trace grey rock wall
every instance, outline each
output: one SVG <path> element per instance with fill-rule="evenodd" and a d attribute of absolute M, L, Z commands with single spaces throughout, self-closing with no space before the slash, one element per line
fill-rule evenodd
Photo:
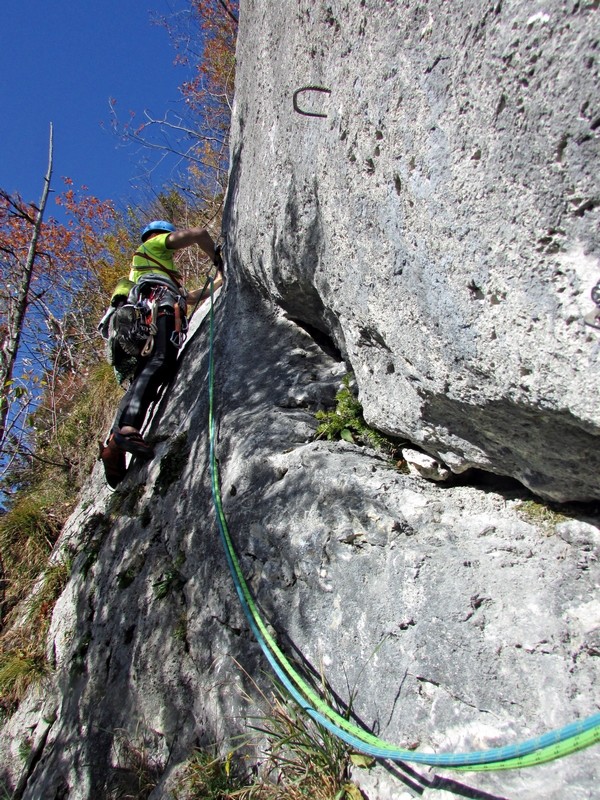
<path fill-rule="evenodd" d="M 464 472 L 470 466 L 517 478 L 543 495 L 560 499 L 598 497 L 597 333 L 582 324 L 597 270 L 597 3 L 363 3 L 244 2 L 242 6 L 231 186 L 227 210 L 227 284 L 216 315 L 216 421 L 224 509 L 241 565 L 264 614 L 288 654 L 300 654 L 369 728 L 399 746 L 438 752 L 469 751 L 522 741 L 598 711 L 600 604 L 600 517 L 596 503 L 541 510 L 519 483 Z M 207 324 L 186 345 L 177 379 L 156 413 L 149 434 L 157 439 L 157 457 L 146 466 L 133 466 L 121 490 L 111 495 L 96 468 L 53 556 L 73 558 L 73 574 L 54 612 L 47 650 L 53 669 L 0 730 L 0 788 L 24 800 L 106 800 L 135 790 L 127 755 L 138 748 L 154 767 L 158 784 L 150 800 L 177 800 L 183 769 L 195 745 L 229 747 L 261 708 L 256 685 L 268 692 L 267 667 L 239 607 L 216 529 L 208 469 Z M 354 775 L 369 800 L 464 797 L 486 800 L 590 800 L 599 796 L 597 747 L 533 769 L 472 774 L 386 763 Z M 347 368 L 353 368 L 369 421 L 439 458 L 459 474 L 441 485 L 402 472 L 367 448 L 343 442 L 315 441 L 315 410 L 329 406 Z M 328 117 L 303 117 L 292 109 L 294 90 L 313 83 L 332 93 L 303 93 L 297 102 Z M 333 339 L 346 360 L 333 356 L 328 339 Z"/>
<path fill-rule="evenodd" d="M 407 3 L 370 0 L 355 3 L 284 0 L 275 4 L 249 0 L 243 4 L 234 131 L 232 213 L 228 233 L 246 279 L 296 317 L 331 334 L 354 370 L 368 421 L 385 432 L 409 439 L 459 473 L 473 466 L 515 477 L 544 498 L 585 501 L 600 496 L 598 366 L 600 331 L 585 325 L 582 317 L 594 308 L 589 292 L 600 278 L 598 146 L 600 128 L 598 35 L 600 31 L 598 3 L 524 0 Z M 306 85 L 326 88 L 330 92 L 303 91 L 296 97 L 298 107 L 327 117 L 306 117 L 294 111 L 294 94 Z"/>
<path fill-rule="evenodd" d="M 592 513 L 528 515 L 528 496 L 518 487 L 441 486 L 401 472 L 370 450 L 344 442 L 315 441 L 315 409 L 329 405 L 346 367 L 323 352 L 306 332 L 248 291 L 230 284 L 221 300 L 217 318 L 215 414 L 224 511 L 245 574 L 266 619 L 289 656 L 302 657 L 368 728 L 399 746 L 438 752 L 468 751 L 518 742 L 597 712 L 600 518 Z M 0 785 L 9 791 L 20 785 L 22 800 L 108 800 L 132 791 L 135 782 L 130 753 L 142 752 L 159 782 L 150 800 L 182 798 L 181 775 L 195 745 L 218 745 L 226 752 L 264 710 L 257 687 L 269 693 L 268 668 L 240 608 L 218 536 L 211 499 L 207 451 L 207 326 L 187 344 L 176 383 L 160 408 L 150 432 L 158 441 L 156 458 L 144 467 L 133 466 L 121 490 L 109 493 L 98 466 L 58 545 L 55 557 L 72 556 L 73 574 L 55 609 L 47 648 L 54 672 L 29 695 L 0 731 Z M 543 766 L 505 773 L 457 774 L 445 770 L 387 764 L 354 775 L 369 800 L 450 797 L 563 800 L 597 797 L 597 747 Z M 19 754 L 27 743 L 36 757 L 29 770 Z M 261 761 L 253 744 L 249 758 Z"/>

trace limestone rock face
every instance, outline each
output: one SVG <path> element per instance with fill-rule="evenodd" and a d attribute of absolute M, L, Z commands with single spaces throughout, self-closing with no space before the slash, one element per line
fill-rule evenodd
<path fill-rule="evenodd" d="M 397 746 L 427 752 L 464 752 L 520 742 L 597 711 L 600 606 L 598 599 L 600 532 L 598 514 L 532 515 L 536 507 L 520 487 L 441 485 L 402 472 L 370 450 L 352 443 L 315 440 L 315 410 L 330 406 L 346 366 L 327 355 L 307 333 L 248 291 L 229 283 L 216 314 L 214 413 L 218 428 L 217 452 L 224 512 L 241 567 L 266 621 L 288 656 L 310 665 L 367 728 Z M 72 558 L 72 577 L 54 610 L 47 650 L 54 671 L 25 700 L 0 731 L 0 786 L 24 799 L 106 800 L 133 792 L 141 753 L 157 783 L 150 800 L 181 799 L 184 769 L 196 745 L 231 748 L 232 736 L 251 737 L 249 727 L 265 710 L 257 686 L 269 694 L 269 667 L 242 612 L 219 538 L 211 495 L 207 442 L 208 386 L 207 325 L 188 341 L 174 386 L 158 410 L 149 434 L 156 439 L 157 457 L 147 465 L 133 465 L 118 492 L 108 491 L 98 466 L 60 540 L 54 558 Z M 593 798 L 597 789 L 597 752 L 592 748 L 540 767 L 503 773 L 454 774 L 446 770 L 387 764 L 354 774 L 368 800 L 410 800 L 416 787 L 424 800 L 437 799 L 440 789 L 463 796 L 515 798 Z M 249 742 L 248 757 L 260 760 L 260 750 Z M 30 748 L 28 762 L 19 754 Z"/>
<path fill-rule="evenodd" d="M 556 500 L 587 500 L 600 497 L 598 358 L 600 354 L 600 332 L 582 320 L 595 307 L 589 294 L 600 277 L 599 61 L 596 49 L 600 25 L 597 2 L 507 2 L 405 3 L 368 0 L 358 3 L 316 3 L 309 1 L 243 2 L 233 144 L 232 216 L 227 233 L 245 278 L 293 316 L 331 334 L 355 373 L 367 421 L 384 432 L 407 438 L 458 473 L 473 467 L 515 477 L 539 495 Z"/>
<path fill-rule="evenodd" d="M 597 503 L 542 507 L 522 484 L 549 498 L 598 498 L 598 333 L 581 322 L 598 276 L 597 95 L 598 2 L 386 2 L 243 1 L 241 15 L 231 181 L 226 214 L 226 282 L 214 315 L 214 415 L 223 510 L 243 572 L 268 626 L 288 656 L 319 676 L 365 727 L 398 747 L 436 753 L 465 752 L 515 744 L 597 713 L 600 678 L 600 516 Z M 147 432 L 157 445 L 153 461 L 131 466 L 123 484 L 111 494 L 98 465 L 52 556 L 72 561 L 72 575 L 54 610 L 48 641 L 49 673 L 0 729 L 0 790 L 19 800 L 108 800 L 135 795 L 142 755 L 156 785 L 148 800 L 182 800 L 185 767 L 196 746 L 230 749 L 265 710 L 258 689 L 269 695 L 268 664 L 241 609 L 217 530 L 209 463 L 209 327 L 198 312 L 173 385 L 160 402 Z M 441 800 L 441 796 L 505 799 L 592 800 L 598 796 L 598 745 L 550 763 L 506 772 L 459 773 L 389 762 L 354 774 L 367 800 Z M 317 439 L 315 411 L 333 408 L 335 394 L 348 370 L 354 371 L 369 423 L 400 438 L 417 475 L 355 443 Z M 263 758 L 257 742 L 247 741 L 250 764 Z M 446 464 L 455 474 L 439 484 L 421 476 L 442 477 Z"/>

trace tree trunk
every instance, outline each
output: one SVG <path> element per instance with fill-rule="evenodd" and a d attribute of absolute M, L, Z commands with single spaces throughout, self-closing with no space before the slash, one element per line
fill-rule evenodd
<path fill-rule="evenodd" d="M 7 428 L 7 420 L 10 407 L 11 386 L 26 314 L 29 304 L 29 294 L 33 273 L 37 246 L 50 187 L 53 164 L 53 128 L 51 123 L 49 135 L 49 150 L 48 167 L 44 181 L 44 185 L 38 213 L 34 223 L 27 256 L 22 268 L 22 272 L 16 290 L 16 298 L 7 321 L 7 327 L 0 360 L 0 453 L 4 453 Z"/>

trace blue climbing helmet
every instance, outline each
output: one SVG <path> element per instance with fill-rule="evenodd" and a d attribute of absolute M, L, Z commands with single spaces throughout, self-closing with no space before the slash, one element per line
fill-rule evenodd
<path fill-rule="evenodd" d="M 175 226 L 170 222 L 162 220 L 156 220 L 151 222 L 142 230 L 141 237 L 141 241 L 144 242 L 149 235 L 155 232 L 175 232 L 176 230 Z"/>

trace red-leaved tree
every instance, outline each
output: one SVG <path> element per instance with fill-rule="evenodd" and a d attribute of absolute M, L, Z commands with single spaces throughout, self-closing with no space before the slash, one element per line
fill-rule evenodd
<path fill-rule="evenodd" d="M 99 260 L 103 252 L 103 240 L 114 221 L 114 211 L 111 204 L 85 194 L 78 196 L 68 179 L 66 191 L 56 199 L 63 208 L 67 221 L 61 224 L 54 218 L 44 219 L 52 172 L 52 149 L 40 206 L 24 201 L 20 196 L 0 190 L 0 457 L 3 470 L 8 468 L 11 457 L 21 453 L 25 445 L 27 416 L 42 395 L 51 396 L 62 372 L 77 369 L 75 351 L 83 339 L 89 339 L 89 321 L 83 308 L 78 308 L 74 300 L 82 295 L 81 288 L 87 284 L 92 288 L 98 285 Z"/>

